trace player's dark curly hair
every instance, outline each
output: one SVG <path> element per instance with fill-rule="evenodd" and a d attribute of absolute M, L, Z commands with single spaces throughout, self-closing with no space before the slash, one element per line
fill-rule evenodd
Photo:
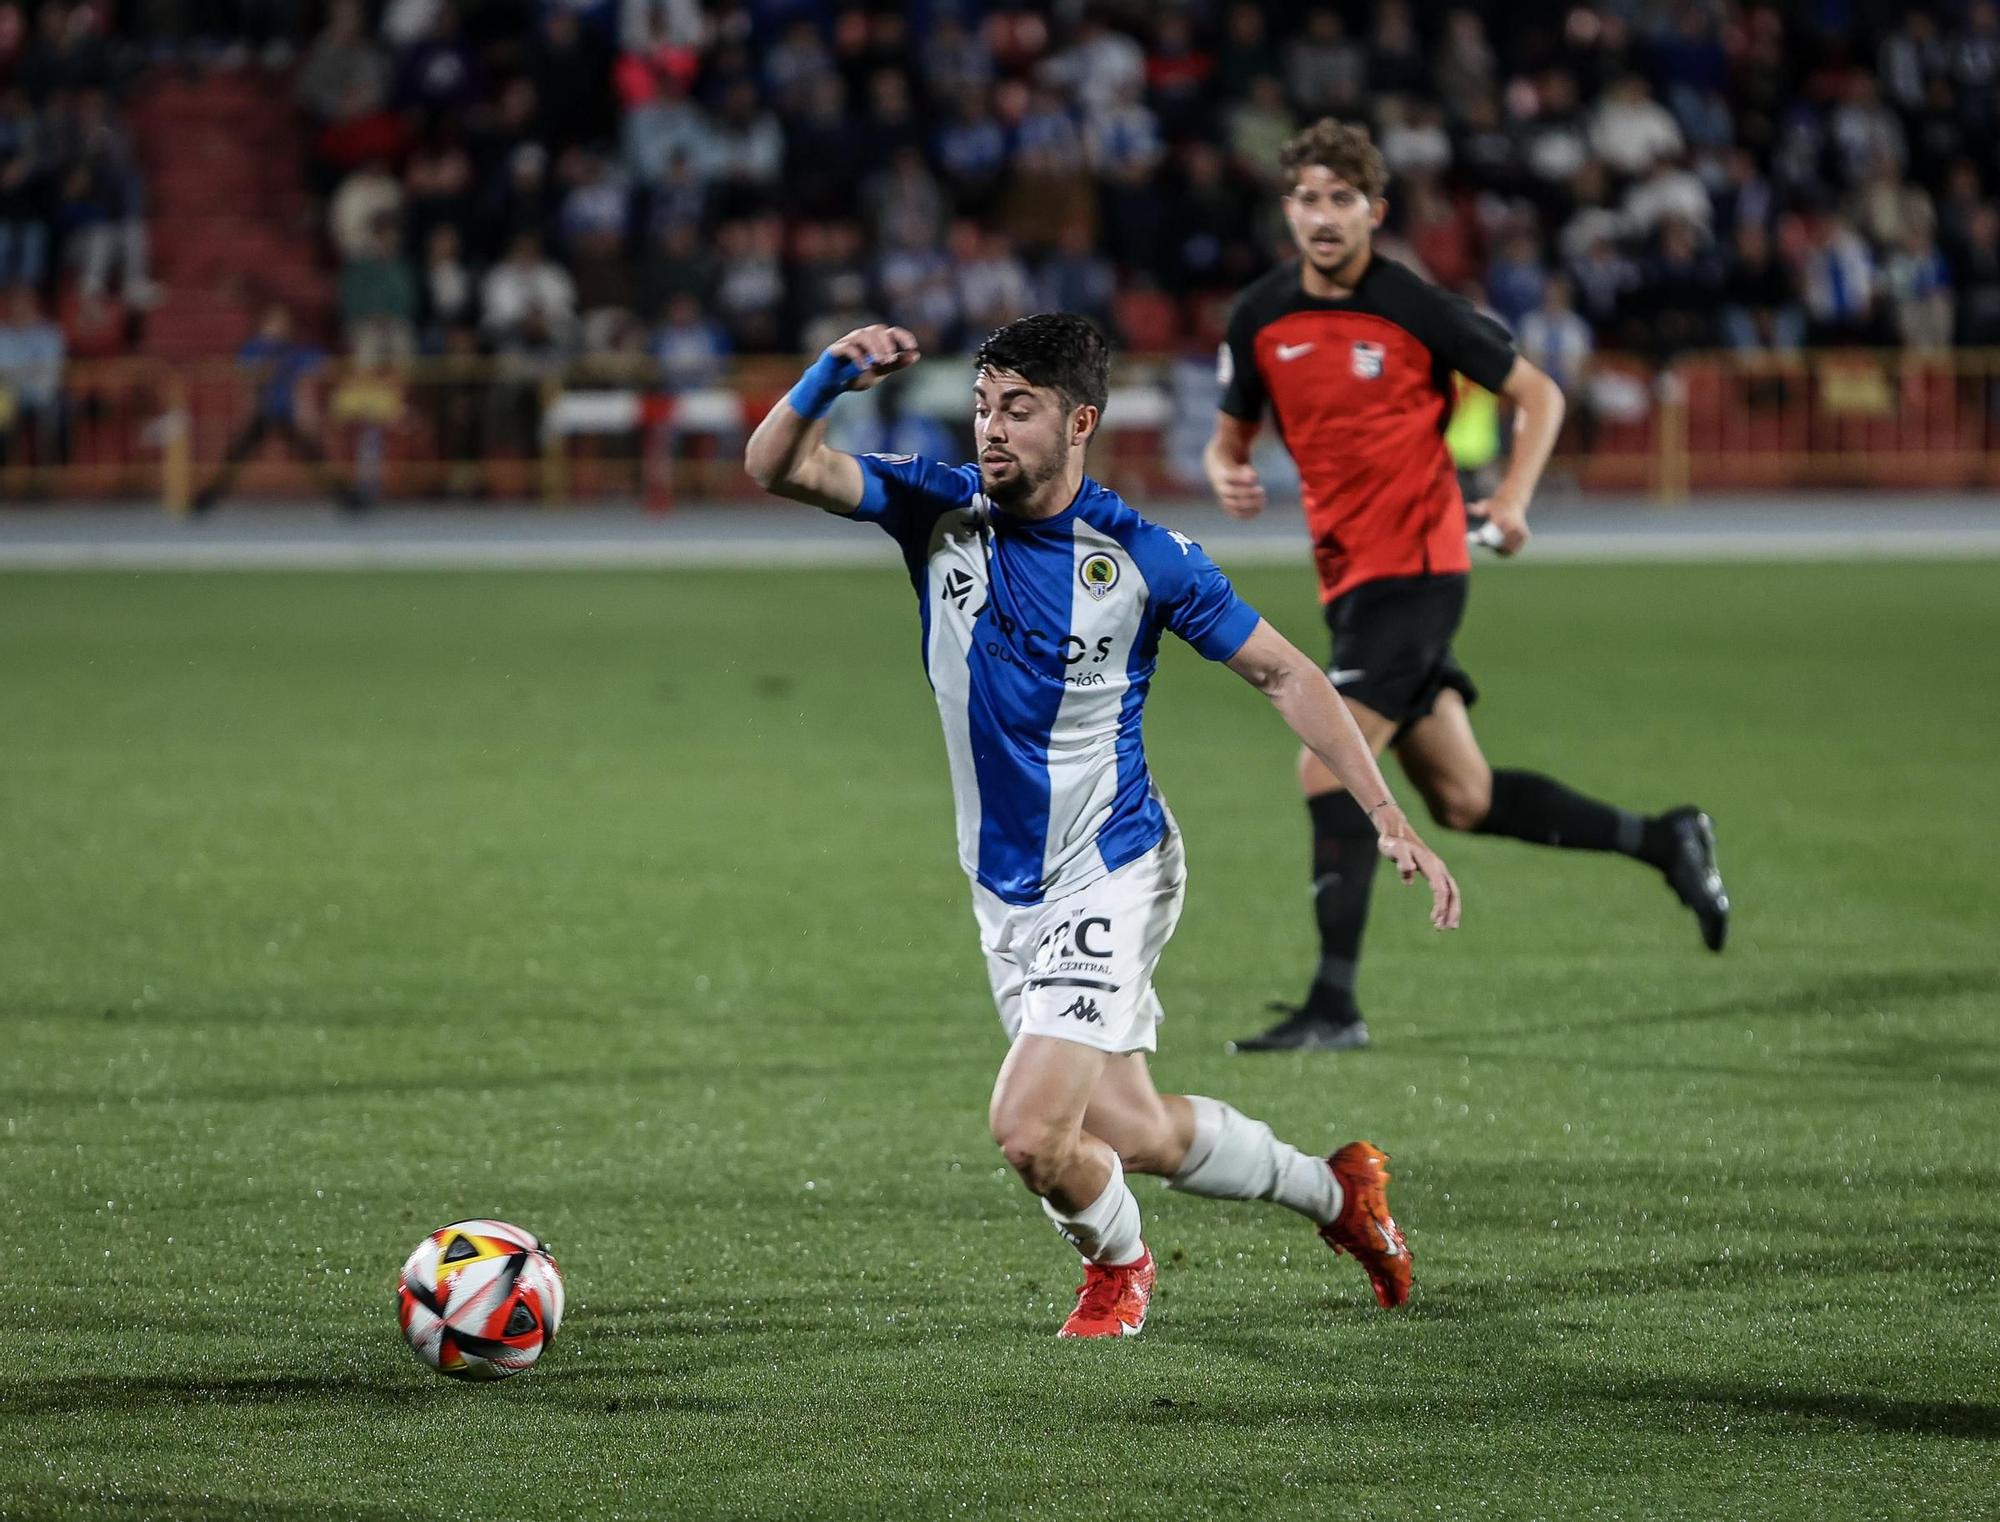
<path fill-rule="evenodd" d="M 1295 183 L 1298 171 L 1308 166 L 1322 166 L 1357 189 L 1372 202 L 1386 190 L 1388 175 L 1385 159 L 1365 126 L 1345 124 L 1327 116 L 1313 123 L 1288 140 L 1280 154 L 1280 165 L 1288 177 L 1287 184 Z"/>
<path fill-rule="evenodd" d="M 1103 333 L 1089 319 L 1070 313 L 1041 313 L 1020 318 L 993 331 L 974 354 L 975 368 L 1004 370 L 1019 374 L 1032 385 L 1051 388 L 1061 396 L 1067 409 L 1090 404 L 1102 415 L 1108 394 L 1109 344 Z"/>

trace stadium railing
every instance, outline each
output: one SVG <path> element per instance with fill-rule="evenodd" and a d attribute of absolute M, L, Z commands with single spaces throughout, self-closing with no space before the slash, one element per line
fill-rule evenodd
<path fill-rule="evenodd" d="M 531 500 L 551 505 L 640 502 L 659 511 L 685 501 L 740 501 L 757 496 L 739 466 L 741 439 L 798 373 L 794 358 L 742 359 L 705 384 L 665 388 L 648 360 L 547 368 L 503 358 L 423 360 L 389 372 L 330 364 L 298 388 L 301 432 L 322 443 L 336 473 L 384 501 Z M 1571 408 L 1554 471 L 1577 489 L 1673 501 L 1719 489 L 2000 487 L 2000 351 L 1817 350 L 1786 354 L 1691 353 L 1659 366 L 1628 356 L 1602 355 L 1571 389 Z M 253 416 L 258 378 L 229 360 L 195 364 L 116 358 L 67 365 L 53 405 L 11 393 L 0 377 L 0 503 L 148 502 L 185 512 Z M 1136 495 L 1202 496 L 1197 457 L 1215 406 L 1212 366 L 1203 357 L 1133 356 L 1121 361 L 1093 469 L 1111 484 Z M 955 365 L 921 368 L 846 405 L 835 419 L 843 447 L 969 451 L 966 378 Z M 232 487 L 239 499 L 284 501 L 321 495 L 325 480 L 278 441 L 265 441 Z"/>

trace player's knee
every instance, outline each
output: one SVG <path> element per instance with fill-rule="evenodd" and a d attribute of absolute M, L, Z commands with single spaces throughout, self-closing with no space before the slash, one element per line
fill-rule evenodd
<path fill-rule="evenodd" d="M 1016 1172 L 1030 1191 L 1038 1196 L 1047 1194 L 1064 1172 L 1075 1144 L 1075 1138 L 1043 1122 L 1006 1120 L 994 1123 L 994 1136 L 1007 1162 Z"/>
<path fill-rule="evenodd" d="M 1456 831 L 1472 831 L 1482 824 L 1491 808 L 1491 779 L 1487 777 L 1476 779 L 1454 779 L 1425 788 L 1425 798 L 1432 819 L 1441 827 Z"/>

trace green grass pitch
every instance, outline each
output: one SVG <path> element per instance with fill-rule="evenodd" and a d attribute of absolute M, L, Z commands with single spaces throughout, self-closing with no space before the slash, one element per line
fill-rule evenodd
<path fill-rule="evenodd" d="M 1147 1335 L 1117 1347 L 1057 1344 L 1077 1269 L 984 1134 L 984 1103 L 1003 1048 L 985 993 L 909 594 L 895 572 L 0 577 L 0 1507 L 7 1517 L 1727 1517 L 1991 1517 L 2000 1506 L 2000 794 L 1996 564 L 1483 570 L 1461 653 L 1486 690 L 1477 716 L 1489 754 L 1639 807 L 1698 801 L 1716 814 L 1739 923 L 1728 955 L 1711 959 L 1659 881 L 1627 862 L 1436 836 L 1466 887 L 1466 929 L 1435 937 L 1417 892 L 1380 884 L 1363 991 L 1378 1045 L 1358 1058 L 1229 1058 L 1222 1049 L 1308 969 L 1306 846 L 1283 726 L 1254 692 L 1174 646 L 1155 687 L 1148 746 L 1189 840 L 1191 900 L 1163 969 L 1162 1087 L 1222 1095 L 1314 1149 L 1366 1134 L 1391 1151 L 1420 1281 L 1407 1312 L 1387 1315 L 1294 1216 L 1139 1189 L 1163 1275 Z M 396 1334 L 394 1270 L 424 1230 L 485 1213 L 518 1220 L 550 1239 L 570 1281 L 569 1320 L 540 1368 L 503 1386 L 462 1387 L 420 1369 Z M 1310 649 L 1321 643 L 1303 569 L 1244 574 L 1242 588 Z"/>

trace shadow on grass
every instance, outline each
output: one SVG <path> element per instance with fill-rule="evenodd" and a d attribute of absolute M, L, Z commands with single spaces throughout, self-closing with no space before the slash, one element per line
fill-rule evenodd
<path fill-rule="evenodd" d="M 0 1415 L 16 1417 L 66 1413 L 154 1414 L 208 1405 L 235 1406 L 292 1405 L 303 1402 L 337 1402 L 392 1406 L 432 1400 L 436 1394 L 435 1384 L 411 1379 L 389 1380 L 320 1375 L 236 1376 L 103 1374 L 0 1384 Z"/>
<path fill-rule="evenodd" d="M 1678 1406 L 1698 1415 L 1704 1423 L 1713 1421 L 1718 1407 L 1751 1415 L 1869 1427 L 1887 1433 L 1903 1433 L 1986 1442 L 2000 1441 L 2000 1403 L 1938 1399 L 1905 1400 L 1872 1392 L 1794 1390 L 1770 1386 L 1667 1378 L 1653 1378 L 1611 1384 L 1590 1394 L 1593 1399 L 1611 1403 L 1633 1403 Z"/>
<path fill-rule="evenodd" d="M 2000 966 L 1949 968 L 1914 968 L 1846 973 L 1802 985 L 1742 995 L 1682 1009 L 1525 1023 L 1516 1028 L 1520 1035 L 1564 1035 L 1593 1030 L 1613 1030 L 1716 1021 L 1753 1016 L 1853 1018 L 1956 998 L 2000 992 Z M 1451 1044 L 1448 1037 L 1437 1035 L 1420 1038 L 1430 1045 Z"/>
<path fill-rule="evenodd" d="M 1467 1396 L 1376 1389 L 1359 1402 L 1353 1385 L 1343 1377 L 1327 1395 L 1222 1401 L 1159 1396 L 1143 1404 L 1129 1401 L 1104 1407 L 1099 1420 L 1115 1426 L 1259 1428 L 1284 1420 L 1321 1420 L 1337 1424 L 1377 1421 L 1397 1425 L 1413 1422 L 1484 1430 L 1511 1419 L 1540 1424 L 1553 1412 L 1574 1427 L 1631 1430 L 1633 1406 L 1661 1408 L 1644 1426 L 1671 1435 L 1676 1424 L 1666 1413 L 1677 1413 L 1688 1428 L 1707 1432 L 1759 1421 L 1790 1427 L 1866 1428 L 1882 1433 L 1989 1443 L 2000 1441 L 2000 1404 L 1932 1397 L 1911 1400 L 1869 1390 L 1805 1389 L 1727 1380 L 1654 1376 L 1593 1381 L 1568 1367 L 1521 1360 L 1510 1369 L 1504 1392 Z M 1255 1362 L 1310 1377 L 1328 1372 L 1318 1359 L 1302 1363 L 1297 1342 L 1255 1331 L 1207 1335 L 1205 1340 Z"/>

